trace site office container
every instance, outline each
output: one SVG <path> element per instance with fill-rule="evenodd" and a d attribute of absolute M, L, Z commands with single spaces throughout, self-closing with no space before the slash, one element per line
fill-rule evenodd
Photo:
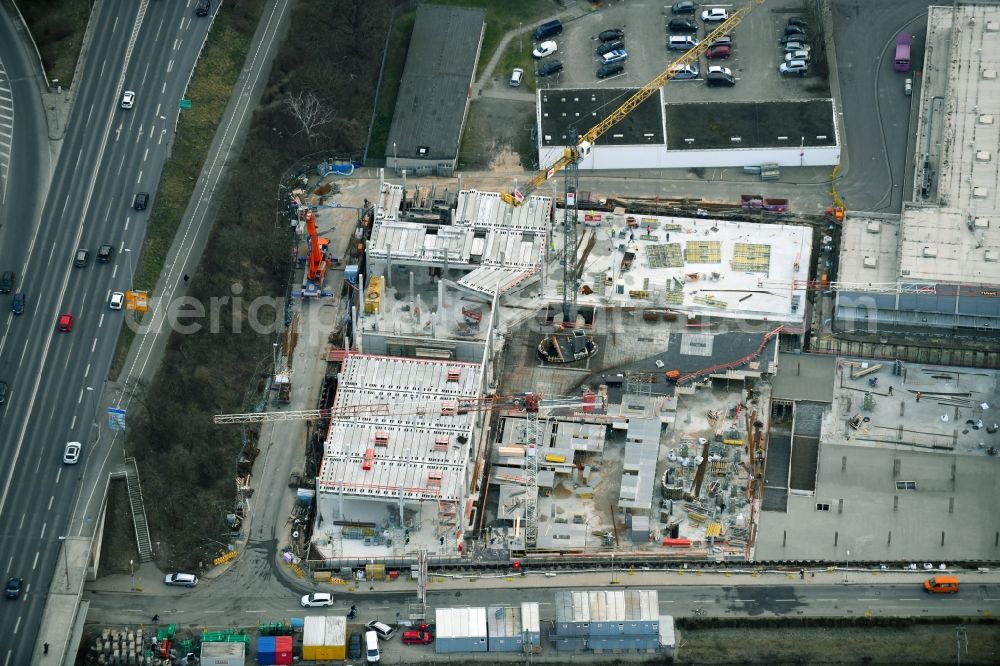
<path fill-rule="evenodd" d="M 894 69 L 898 72 L 909 72 L 911 68 L 911 50 L 912 38 L 910 34 L 902 33 L 896 37 L 896 43 L 894 61 Z"/>
<path fill-rule="evenodd" d="M 291 636 L 263 636 L 258 639 L 257 659 L 257 663 L 261 665 L 272 666 L 289 666 L 294 663 L 293 654 L 293 640 Z"/>
<path fill-rule="evenodd" d="M 302 659 L 308 661 L 327 661 L 342 660 L 346 658 L 346 618 L 342 616 L 311 616 L 305 618 L 303 630 L 303 638 Z"/>

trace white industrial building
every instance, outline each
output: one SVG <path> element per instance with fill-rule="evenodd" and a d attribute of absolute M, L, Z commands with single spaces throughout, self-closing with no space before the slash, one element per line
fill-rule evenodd
<path fill-rule="evenodd" d="M 662 87 L 598 139 L 591 154 L 579 163 L 580 169 L 646 169 L 759 166 L 765 164 L 791 167 L 836 165 L 840 163 L 840 146 L 834 100 L 677 103 L 666 103 Z M 538 161 L 542 165 L 552 164 L 562 157 L 563 149 L 607 117 L 639 89 L 547 89 L 537 90 Z"/>

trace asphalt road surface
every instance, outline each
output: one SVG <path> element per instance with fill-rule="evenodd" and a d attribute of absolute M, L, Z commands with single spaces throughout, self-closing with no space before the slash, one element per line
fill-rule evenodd
<path fill-rule="evenodd" d="M 700 615 L 719 617 L 847 617 L 867 614 L 897 617 L 972 617 L 1000 611 L 1000 584 L 964 584 L 958 595 L 927 595 L 916 584 L 892 585 L 807 583 L 799 585 L 724 585 L 641 587 L 659 590 L 660 613 L 680 617 Z M 358 607 L 360 621 L 379 618 L 395 624 L 413 594 L 396 594 L 340 596 L 334 591 L 335 606 L 329 608 L 305 609 L 298 604 L 299 592 L 290 590 L 261 594 L 256 586 L 245 586 L 242 578 L 232 577 L 199 587 L 183 596 L 163 588 L 139 595 L 127 592 L 88 592 L 92 612 L 105 625 L 144 623 L 157 613 L 161 622 L 203 627 L 254 626 L 261 623 L 308 615 L 345 614 L 353 601 Z M 523 601 L 539 601 L 542 620 L 554 619 L 554 591 L 545 588 L 525 590 L 512 587 L 496 589 L 475 588 L 461 591 L 428 591 L 428 604 L 432 618 L 435 607 L 517 606 Z"/>
<path fill-rule="evenodd" d="M 898 213 L 901 207 L 907 170 L 913 170 L 906 160 L 911 102 L 919 92 L 915 90 L 912 98 L 903 94 L 903 81 L 916 75 L 894 72 L 892 62 L 896 36 L 903 31 L 915 36 L 912 55 L 914 70 L 919 70 L 923 61 L 928 1 L 924 0 L 895 0 L 891 2 L 872 2 L 868 0 L 835 0 L 832 5 L 834 32 L 841 97 L 838 102 L 844 114 L 838 117 L 846 135 L 847 170 L 837 186 L 849 209 Z"/>
<path fill-rule="evenodd" d="M 0 604 L 0 664 L 28 663 L 52 575 L 80 476 L 101 454 L 88 446 L 96 440 L 105 417 L 96 413 L 97 400 L 113 354 L 124 313 L 107 308 L 110 292 L 127 290 L 150 212 L 130 208 L 136 191 L 150 191 L 154 206 L 159 177 L 176 121 L 179 100 L 211 21 L 196 17 L 188 3 L 148 3 L 144 16 L 138 16 L 144 4 L 121 0 L 100 2 L 94 33 L 75 92 L 73 107 L 38 225 L 32 224 L 37 215 L 10 220 L 0 231 L 3 270 L 17 269 L 19 287 L 27 296 L 27 311 L 18 317 L 9 314 L 9 295 L 0 302 L 0 377 L 11 385 L 0 423 L 0 551 L 4 577 L 21 576 L 26 586 L 19 602 Z M 45 182 L 44 161 L 49 146 L 13 152 L 11 174 L 35 171 L 39 183 Z M 67 441 L 83 442 L 83 456 L 78 466 L 62 465 L 62 452 Z M 14 135 L 31 134 L 32 123 L 45 122 L 37 110 L 17 116 Z M 110 264 L 96 263 L 97 248 L 111 242 L 115 252 Z M 85 268 L 73 268 L 74 254 L 79 247 L 90 249 L 90 262 Z M 56 324 L 60 313 L 74 314 L 72 332 L 57 333 Z M 136 91 L 135 107 L 126 111 L 119 106 L 122 90 Z M 18 181 L 18 190 L 32 192 L 32 184 Z M 17 99 L 34 93 L 15 90 Z M 0 52 L 9 69 L 7 49 Z M 13 48 L 3 34 L 0 41 Z"/>

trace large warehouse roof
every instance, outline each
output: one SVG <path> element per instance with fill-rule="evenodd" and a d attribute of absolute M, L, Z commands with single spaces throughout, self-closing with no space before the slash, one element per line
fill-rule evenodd
<path fill-rule="evenodd" d="M 453 159 L 457 154 L 467 106 L 469 93 L 478 60 L 485 23 L 485 10 L 481 9 L 422 4 L 418 8 L 386 148 L 388 157 L 395 155 L 401 158 Z"/>
<path fill-rule="evenodd" d="M 1000 285 L 1000 171 L 997 167 L 1000 136 L 1000 7 L 993 5 L 961 5 L 929 8 L 928 51 L 920 108 L 919 151 L 924 157 L 918 160 L 918 184 L 937 170 L 937 200 L 942 207 L 919 205 L 904 208 L 900 240 L 900 275 L 902 279 Z"/>
<path fill-rule="evenodd" d="M 838 144 L 833 103 L 829 98 L 797 101 L 767 101 L 723 103 L 711 102 L 666 105 L 667 144 L 670 150 L 699 150 L 710 149 L 832 146 Z"/>
<path fill-rule="evenodd" d="M 540 144 L 547 146 L 562 146 L 575 142 L 569 133 L 572 129 L 578 136 L 585 133 L 607 117 L 639 89 L 542 89 L 538 91 L 541 133 Z M 664 143 L 660 94 L 654 94 L 598 139 L 595 145 L 623 145 L 660 144 Z"/>

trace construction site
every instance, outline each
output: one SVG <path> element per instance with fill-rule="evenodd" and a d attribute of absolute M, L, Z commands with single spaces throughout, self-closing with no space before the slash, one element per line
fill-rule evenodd
<path fill-rule="evenodd" d="M 700 56 L 701 47 L 691 50 L 586 132 L 572 135 L 560 158 L 517 187 L 491 190 L 456 179 L 386 178 L 350 181 L 327 174 L 304 178 L 288 195 L 289 222 L 300 232 L 300 305 L 282 345 L 282 358 L 297 357 L 294 341 L 308 338 L 325 365 L 306 376 L 306 390 L 319 393 L 312 409 L 285 410 L 296 376 L 289 368 L 275 374 L 276 410 L 218 417 L 220 424 L 302 419 L 311 422 L 287 559 L 362 577 L 373 562 L 460 562 L 482 557 L 498 561 L 566 554 L 748 561 L 763 557 L 826 559 L 837 553 L 788 543 L 789 520 L 798 504 L 820 506 L 819 460 L 837 447 L 864 441 L 873 449 L 905 442 L 930 454 L 948 444 L 945 431 L 876 422 L 870 412 L 906 407 L 904 396 L 885 402 L 882 363 L 802 355 L 814 327 L 831 311 L 829 297 L 867 291 L 871 285 L 836 280 L 836 252 L 847 217 L 839 203 L 809 215 L 751 184 L 737 201 L 679 198 L 632 199 L 581 191 L 578 168 L 606 132 L 667 85 L 675 68 Z M 994 454 L 987 396 L 996 385 L 974 392 L 943 393 L 946 408 L 967 409 L 972 430 L 989 435 L 970 454 Z M 911 374 L 906 389 L 935 396 L 935 388 L 914 382 L 920 370 L 892 361 L 893 376 Z M 734 29 L 752 7 L 737 9 L 712 34 Z M 873 384 L 838 387 L 833 399 L 834 378 Z M 848 245 L 858 244 L 857 223 L 851 223 Z M 797 380 L 779 379 L 794 364 Z M 761 180 L 770 180 L 769 165 L 760 166 Z M 860 269 L 840 273 L 856 281 Z"/>

